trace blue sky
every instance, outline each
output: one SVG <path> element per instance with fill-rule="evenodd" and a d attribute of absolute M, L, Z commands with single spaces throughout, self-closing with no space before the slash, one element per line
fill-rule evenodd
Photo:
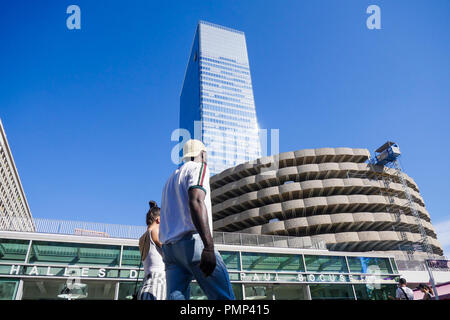
<path fill-rule="evenodd" d="M 178 127 L 179 95 L 197 21 L 201 19 L 244 31 L 246 35 L 258 118 L 261 128 L 280 128 L 280 151 L 325 147 L 349 147 L 375 149 L 387 140 L 398 141 L 403 154 L 401 162 L 405 171 L 418 183 L 434 224 L 442 227 L 442 242 L 450 246 L 448 205 L 450 172 L 445 164 L 449 160 L 450 116 L 450 2 L 446 0 L 420 1 L 324 1 L 228 1 L 29 1 L 19 0 L 6 2 L 0 11 L 0 34 L 2 41 L 0 53 L 0 113 L 34 217 L 143 225 L 149 199 L 160 200 L 162 186 L 174 167 L 169 156 L 174 144 L 170 139 L 171 132 Z M 76 3 L 81 9 L 81 30 L 68 30 L 66 26 L 66 7 Z M 366 9 L 371 3 L 381 7 L 381 30 L 368 30 Z"/>

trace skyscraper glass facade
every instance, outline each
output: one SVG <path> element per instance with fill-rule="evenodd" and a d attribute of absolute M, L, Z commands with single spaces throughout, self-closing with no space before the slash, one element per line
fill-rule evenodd
<path fill-rule="evenodd" d="M 261 150 L 251 77 L 245 37 L 243 32 L 206 22 L 200 21 L 197 27 L 180 98 L 180 127 L 188 130 L 193 138 L 201 139 L 204 143 L 208 150 L 208 163 L 211 174 L 216 174 L 228 168 L 247 161 L 261 157 Z"/>

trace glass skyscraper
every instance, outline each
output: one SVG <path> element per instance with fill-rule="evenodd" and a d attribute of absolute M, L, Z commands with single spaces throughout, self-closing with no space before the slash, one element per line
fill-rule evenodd
<path fill-rule="evenodd" d="M 208 164 L 212 175 L 243 162 L 261 157 L 261 150 L 251 77 L 245 36 L 243 32 L 206 22 L 200 21 L 197 27 L 180 97 L 180 127 L 188 130 L 192 137 L 203 141 L 208 150 Z"/>

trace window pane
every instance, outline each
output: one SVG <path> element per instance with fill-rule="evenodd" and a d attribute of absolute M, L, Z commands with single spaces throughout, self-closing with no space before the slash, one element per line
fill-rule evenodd
<path fill-rule="evenodd" d="M 136 280 L 132 282 L 121 282 L 119 285 L 119 289 L 118 300 L 131 300 L 133 295 L 139 291 L 142 285 L 142 281 L 138 281 L 136 284 Z"/>
<path fill-rule="evenodd" d="M 227 269 L 232 270 L 240 270 L 239 259 L 239 253 L 237 252 L 224 251 L 220 251 L 220 253 L 224 261 L 227 268 Z"/>
<path fill-rule="evenodd" d="M 0 239 L 0 261 L 23 262 L 25 262 L 26 254 L 28 249 L 29 241 L 27 240 L 3 239 Z"/>
<path fill-rule="evenodd" d="M 307 288 L 306 285 L 286 285 L 282 284 L 284 285 L 277 285 L 273 286 L 273 292 L 276 300 L 308 300 L 307 291 L 306 293 Z"/>
<path fill-rule="evenodd" d="M 231 285 L 233 286 L 232 287 L 235 297 L 236 300 L 241 300 L 243 299 L 242 290 L 242 285 L 240 284 L 235 283 Z"/>
<path fill-rule="evenodd" d="M 122 266 L 128 266 L 139 267 L 140 263 L 141 256 L 140 255 L 139 247 L 125 246 L 123 248 L 122 262 Z"/>
<path fill-rule="evenodd" d="M 272 286 L 266 285 L 250 285 L 244 284 L 246 300 L 273 300 L 273 291 Z"/>
<path fill-rule="evenodd" d="M 372 273 L 393 274 L 392 270 L 390 266 L 389 258 L 360 257 L 347 257 L 351 273 L 352 272 L 357 273 Z"/>
<path fill-rule="evenodd" d="M 395 260 L 392 258 L 390 258 L 391 263 L 393 270 L 394 273 L 397 274 L 399 273 L 397 268 Z"/>
<path fill-rule="evenodd" d="M 354 286 L 357 299 L 362 300 L 388 300 L 390 296 L 395 297 L 395 293 L 396 291 L 397 285 L 393 284 L 381 284 L 369 285 L 359 284 Z"/>
<path fill-rule="evenodd" d="M 285 271 L 304 272 L 304 267 L 302 257 L 301 255 L 275 254 L 242 252 L 242 259 L 243 269 L 247 271 L 261 270 L 270 271 Z"/>
<path fill-rule="evenodd" d="M 30 263 L 49 263 L 75 265 L 93 265 L 118 266 L 119 262 L 120 250 L 120 246 L 91 244 L 69 243 L 48 242 L 42 241 L 33 241 L 30 257 Z"/>
<path fill-rule="evenodd" d="M 354 300 L 353 290 L 351 285 L 345 285 L 323 284 L 317 285 L 310 285 L 310 289 L 311 295 L 312 300 L 316 300 L 327 299 L 327 300 L 334 299 L 343 300 L 341 299 L 350 300 Z"/>
<path fill-rule="evenodd" d="M 14 300 L 16 295 L 17 288 L 19 283 L 19 280 L 5 279 L 0 279 L 0 300 Z"/>
<path fill-rule="evenodd" d="M 306 268 L 308 272 L 330 272 L 349 273 L 346 265 L 345 257 L 341 256 L 319 256 L 305 255 Z"/>

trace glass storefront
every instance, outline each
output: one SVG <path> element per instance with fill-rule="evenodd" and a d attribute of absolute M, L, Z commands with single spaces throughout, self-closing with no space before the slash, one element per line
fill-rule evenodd
<path fill-rule="evenodd" d="M 119 242 L 102 238 L 96 243 L 83 243 L 83 237 L 77 242 L 52 241 L 48 239 L 42 240 L 0 239 L 0 299 L 77 299 L 131 299 L 136 289 L 136 278 L 139 278 L 137 288 L 139 289 L 144 272 L 139 270 L 140 256 L 137 242 L 129 241 L 122 245 L 110 244 Z M 271 247 L 256 253 L 243 246 L 225 246 L 224 250 L 217 245 L 229 272 L 231 282 L 237 299 L 257 300 L 264 299 L 302 300 L 311 299 L 385 299 L 395 291 L 398 274 L 394 259 L 386 257 L 367 257 L 351 255 L 314 253 L 298 253 L 294 250 L 285 250 L 292 253 L 278 252 Z M 191 299 L 200 300 L 207 298 L 194 280 L 191 287 Z"/>

